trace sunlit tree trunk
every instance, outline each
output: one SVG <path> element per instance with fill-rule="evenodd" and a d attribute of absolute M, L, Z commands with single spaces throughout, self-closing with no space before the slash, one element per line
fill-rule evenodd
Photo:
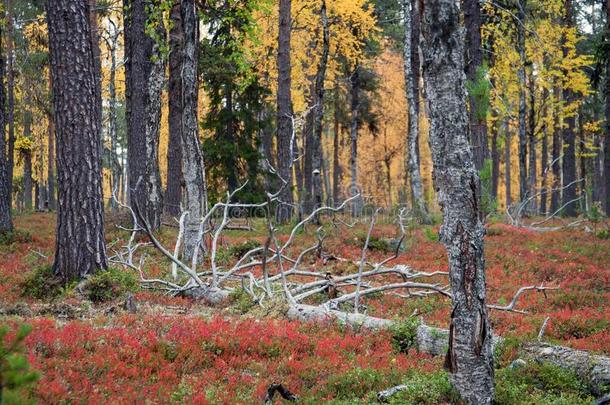
<path fill-rule="evenodd" d="M 55 141 L 56 137 L 55 130 L 55 119 L 53 111 L 48 111 L 48 144 L 47 173 L 48 195 L 48 210 L 54 211 L 57 207 L 55 188 Z M 53 79 L 51 75 L 49 78 L 49 85 L 50 93 L 53 94 Z M 44 209 L 44 204 L 40 207 Z"/>
<path fill-rule="evenodd" d="M 528 180 L 528 197 L 533 197 L 529 201 L 527 210 L 531 214 L 537 214 L 537 200 L 535 196 L 537 193 L 537 170 L 536 135 L 536 111 L 535 84 L 533 71 L 530 73 L 529 80 L 529 93 L 530 97 L 529 116 L 529 122 L 528 147 L 529 151 Z"/>
<path fill-rule="evenodd" d="M 340 196 L 339 192 L 340 188 L 341 174 L 341 168 L 339 160 L 340 151 L 339 150 L 340 143 L 339 108 L 339 87 L 336 83 L 334 93 L 333 129 L 333 188 L 332 197 L 334 204 L 338 203 Z"/>
<path fill-rule="evenodd" d="M 28 211 L 32 210 L 32 149 L 26 149 L 22 151 L 23 161 L 23 192 L 24 208 Z M 30 140 L 31 134 L 32 114 L 29 110 L 25 110 L 23 118 L 23 137 Z"/>
<path fill-rule="evenodd" d="M 503 124 L 503 130 L 505 138 L 504 161 L 505 159 L 505 173 L 506 207 L 510 207 L 512 203 L 511 188 L 511 184 L 512 180 L 511 175 L 511 135 L 507 118 L 505 118 Z"/>
<path fill-rule="evenodd" d="M 199 233 L 207 208 L 207 196 L 205 170 L 204 162 L 199 139 L 197 113 L 198 88 L 197 81 L 197 47 L 199 35 L 198 30 L 198 22 L 194 0 L 181 0 L 181 15 L 184 38 L 183 60 L 181 69 L 182 101 L 182 147 L 183 157 L 182 169 L 185 185 L 185 207 L 188 212 L 188 217 L 185 222 L 184 245 L 184 255 L 187 260 L 191 260 L 198 247 L 197 243 L 200 238 Z"/>
<path fill-rule="evenodd" d="M 561 191 L 560 192 L 561 178 L 561 152 L 562 148 L 561 137 L 561 112 L 559 107 L 554 108 L 553 127 L 552 148 L 551 165 L 551 169 L 553 177 L 553 181 L 551 185 L 551 191 L 550 212 L 553 213 L 559 209 L 560 205 Z M 562 99 L 562 92 L 559 87 L 555 87 L 554 92 L 555 102 L 560 102 Z"/>
<path fill-rule="evenodd" d="M 94 54 L 92 47 L 89 20 L 89 3 L 78 0 L 55 0 L 48 3 L 47 16 L 53 84 L 53 97 L 57 142 L 57 162 L 59 201 L 57 217 L 57 231 L 54 273 L 66 281 L 83 278 L 101 268 L 107 268 L 104 235 L 104 219 L 102 195 L 102 178 L 100 136 L 101 127 L 99 105 L 96 101 L 96 86 Z M 78 61 L 81 63 L 69 63 L 69 61 Z"/>
<path fill-rule="evenodd" d="M 485 270 L 483 247 L 484 228 L 480 220 L 479 191 L 478 173 L 474 165 L 468 134 L 468 113 L 464 107 L 467 97 L 465 86 L 463 38 L 461 34 L 459 8 L 454 0 L 431 0 L 425 2 L 423 10 L 424 79 L 425 97 L 429 107 L 430 129 L 430 145 L 432 153 L 435 186 L 444 218 L 440 233 L 441 240 L 446 248 L 449 261 L 450 281 L 453 298 L 448 348 L 445 365 L 451 374 L 451 381 L 467 404 L 492 404 L 494 394 L 492 336 L 486 305 Z"/>
<path fill-rule="evenodd" d="M 350 78 L 351 90 L 351 114 L 350 137 L 350 157 L 349 161 L 350 167 L 350 185 L 349 196 L 353 196 L 360 192 L 360 188 L 358 182 L 358 140 L 360 104 L 360 75 L 359 73 L 360 67 L 357 63 Z M 362 196 L 354 200 L 351 206 L 352 214 L 357 216 L 361 214 L 362 208 Z"/>
<path fill-rule="evenodd" d="M 541 166 L 542 180 L 541 187 L 542 187 L 540 199 L 540 213 L 544 215 L 547 213 L 547 197 L 548 175 L 548 143 L 547 128 L 546 123 L 543 124 L 542 133 L 541 160 Z M 543 100 L 548 100 L 549 96 L 548 90 L 545 89 L 543 92 Z M 546 118 L 548 110 L 545 104 L 544 111 L 542 116 Z"/>
<path fill-rule="evenodd" d="M 280 195 L 281 200 L 285 203 L 280 205 L 276 213 L 276 219 L 283 224 L 292 218 L 292 207 L 288 204 L 292 204 L 292 163 L 293 155 L 290 150 L 295 146 L 292 140 L 293 127 L 292 120 L 291 77 L 291 58 L 290 54 L 291 28 L 291 0 L 279 0 L 278 61 L 277 118 L 277 142 L 279 174 L 287 184 Z"/>

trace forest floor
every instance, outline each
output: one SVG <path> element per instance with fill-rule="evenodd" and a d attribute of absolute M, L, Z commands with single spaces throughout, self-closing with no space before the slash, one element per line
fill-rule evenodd
<path fill-rule="evenodd" d="M 369 403 L 378 391 L 405 382 L 411 387 L 396 398 L 397 403 L 445 403 L 457 401 L 442 367 L 442 358 L 400 349 L 395 331 L 358 331 L 335 324 L 310 324 L 285 319 L 285 304 L 257 306 L 244 294 L 233 293 L 231 303 L 216 309 L 182 298 L 169 297 L 158 292 L 143 290 L 128 282 L 138 307 L 136 314 L 124 310 L 125 292 L 119 291 L 104 302 L 92 302 L 75 288 L 60 288 L 53 293 L 31 280 L 48 270 L 54 251 L 55 215 L 38 213 L 17 216 L 15 221 L 20 233 L 11 241 L 0 243 L 0 322 L 15 330 L 18 324 L 25 322 L 34 328 L 24 343 L 31 364 L 42 376 L 29 393 L 35 401 L 46 403 L 261 403 L 270 384 L 281 383 L 300 397 L 300 403 Z M 549 232 L 537 232 L 496 222 L 488 223 L 485 244 L 489 303 L 507 305 L 520 287 L 538 285 L 560 288 L 542 292 L 526 291 L 515 306 L 527 314 L 491 310 L 492 329 L 511 343 L 497 352 L 497 403 L 591 403 L 591 397 L 585 384 L 572 375 L 547 364 L 534 364 L 518 369 L 507 367 L 518 355 L 518 341 L 535 340 L 546 317 L 550 318 L 544 336 L 545 341 L 610 356 L 610 240 L 607 234 L 608 224 L 588 224 L 589 233 L 580 228 Z M 439 295 L 416 299 L 389 294 L 366 297 L 368 315 L 394 319 L 406 318 L 416 313 L 426 324 L 446 328 L 450 309 L 450 300 Z M 416 271 L 447 270 L 445 249 L 437 240 L 438 226 L 420 226 L 409 230 L 404 251 L 390 264 L 408 264 Z M 341 257 L 358 260 L 369 224 L 361 224 L 352 229 L 329 232 L 323 249 Z M 264 241 L 263 224 L 252 231 L 228 231 L 220 243 L 219 262 L 231 263 L 246 246 Z M 392 254 L 386 238 L 396 237 L 396 226 L 390 223 L 376 225 L 366 260 L 379 261 Z M 324 263 L 314 255 L 303 263 L 304 268 L 338 275 L 356 271 L 353 264 L 335 261 Z M 169 260 L 153 252 L 145 269 L 149 275 L 166 277 Z M 124 217 L 108 217 L 107 242 L 127 236 L 115 227 Z M 312 229 L 299 235 L 296 246 L 311 246 L 315 241 Z M 162 228 L 159 238 L 170 246 L 176 229 Z M 324 297 L 314 296 L 309 303 L 320 302 Z M 446 282 L 442 276 L 428 281 Z M 287 227 L 279 238 L 286 240 Z"/>

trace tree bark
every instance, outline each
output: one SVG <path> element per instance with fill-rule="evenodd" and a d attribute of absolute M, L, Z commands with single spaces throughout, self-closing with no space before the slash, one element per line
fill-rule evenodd
<path fill-rule="evenodd" d="M 277 207 L 276 218 L 279 223 L 286 223 L 292 218 L 292 172 L 293 150 L 296 146 L 292 138 L 293 136 L 291 86 L 291 57 L 290 53 L 291 29 L 291 0 L 279 0 L 278 61 L 278 69 L 277 112 L 277 142 L 279 175 L 286 183 L 279 197 L 286 204 L 281 204 Z"/>
<path fill-rule="evenodd" d="M 542 180 L 541 187 L 540 204 L 539 211 L 542 215 L 546 215 L 547 211 L 547 199 L 548 173 L 548 141 L 546 121 L 547 109 L 545 105 L 543 116 L 545 120 L 545 124 L 543 124 L 542 133 L 541 160 L 541 166 Z M 543 99 L 546 100 L 549 98 L 548 90 L 545 89 L 543 93 Z"/>
<path fill-rule="evenodd" d="M 15 110 L 14 93 L 15 84 L 14 59 L 14 45 L 15 37 L 14 32 L 13 9 L 13 0 L 6 0 L 7 48 L 7 98 L 8 150 L 8 182 L 9 198 L 12 203 L 13 181 L 14 161 L 15 129 L 14 114 Z"/>
<path fill-rule="evenodd" d="M 138 209 L 153 231 L 158 229 L 161 223 L 160 217 L 162 205 L 161 188 L 158 159 L 158 150 L 161 108 L 160 97 L 163 84 L 164 66 L 159 50 L 159 46 L 154 39 L 147 35 L 147 21 L 149 17 L 146 0 L 124 0 L 125 10 L 125 47 L 126 61 L 125 65 L 126 95 L 127 144 L 129 168 L 129 191 L 131 204 Z M 159 31 L 164 29 L 159 21 Z"/>
<path fill-rule="evenodd" d="M 417 216 L 425 223 L 429 223 L 429 216 L 424 197 L 420 167 L 419 132 L 419 100 L 420 94 L 419 90 L 420 74 L 419 46 L 420 32 L 420 14 L 418 1 L 402 0 L 405 32 L 403 44 L 405 87 L 408 109 L 407 147 L 408 149 L 405 172 L 405 187 L 407 182 L 407 177 L 410 178 L 412 207 Z"/>
<path fill-rule="evenodd" d="M 198 96 L 197 65 L 198 23 L 195 0 L 181 0 L 181 9 L 182 28 L 184 36 L 184 45 L 181 71 L 182 91 L 182 146 L 183 158 L 182 169 L 185 185 L 185 207 L 189 214 L 185 221 L 184 244 L 184 255 L 186 260 L 192 260 L 201 238 L 199 234 L 203 219 L 207 210 L 207 197 L 205 167 L 199 139 L 197 114 Z"/>
<path fill-rule="evenodd" d="M 31 149 L 26 149 L 22 151 L 24 167 L 23 172 L 23 183 L 24 189 L 23 191 L 24 207 L 26 211 L 32 211 L 32 205 L 32 153 Z M 24 124 L 23 135 L 25 139 L 30 139 L 31 135 L 32 113 L 28 110 L 24 111 L 23 126 Z"/>
<path fill-rule="evenodd" d="M 312 148 L 313 152 L 312 159 L 312 206 L 314 210 L 321 206 L 323 197 L 322 192 L 322 167 L 323 163 L 322 142 L 322 123 L 324 111 L 324 99 L 325 91 L 324 87 L 330 44 L 330 32 L 325 0 L 321 0 L 320 15 L 322 30 L 322 55 L 318 67 L 315 80 L 315 103 L 313 111 L 313 143 Z"/>
<path fill-rule="evenodd" d="M 536 113 L 535 109 L 536 105 L 534 76 L 533 71 L 530 73 L 528 86 L 529 88 L 530 103 L 529 108 L 529 128 L 528 139 L 529 143 L 528 147 L 529 151 L 528 180 L 528 197 L 534 197 L 530 199 L 528 204 L 527 211 L 531 214 L 535 215 L 537 212 L 537 200 L 535 196 L 537 194 L 537 175 L 536 130 Z"/>
<path fill-rule="evenodd" d="M 554 113 L 554 120 L 552 145 L 551 168 L 553 176 L 553 181 L 551 185 L 551 191 L 550 212 L 556 212 L 559 208 L 561 193 L 560 189 L 561 179 L 561 152 L 562 148 L 561 137 L 561 113 L 559 107 L 556 107 Z M 555 96 L 557 98 L 556 102 L 560 102 L 562 98 L 562 90 L 557 86 L 554 90 Z"/>
<path fill-rule="evenodd" d="M 181 72 L 184 37 L 180 12 L 180 2 L 175 2 L 172 7 L 170 17 L 172 24 L 169 35 L 169 79 L 168 88 L 169 110 L 168 120 L 169 128 L 169 136 L 167 156 L 167 166 L 166 189 L 164 197 L 164 210 L 168 215 L 179 216 L 181 211 L 182 187 L 183 178 L 182 171 L 182 91 Z"/>
<path fill-rule="evenodd" d="M 360 67 L 357 63 L 350 78 L 351 90 L 351 114 L 350 137 L 350 184 L 349 197 L 357 194 L 360 192 L 360 188 L 358 184 L 358 135 L 360 116 L 359 118 L 360 106 L 360 82 L 359 73 Z M 362 196 L 354 200 L 351 205 L 352 215 L 359 216 L 362 210 Z"/>
<path fill-rule="evenodd" d="M 465 402 L 471 404 L 492 404 L 494 394 L 492 336 L 486 305 L 485 270 L 483 247 L 484 228 L 480 220 L 478 173 L 474 164 L 468 133 L 468 114 L 463 108 L 467 99 L 464 69 L 464 46 L 461 34 L 459 8 L 453 0 L 431 0 L 426 3 L 423 12 L 424 19 L 422 25 L 424 56 L 424 70 L 425 96 L 429 106 L 430 128 L 430 144 L 434 166 L 433 172 L 439 203 L 442 208 L 444 221 L 439 235 L 448 252 L 450 275 L 450 281 L 453 298 L 448 348 L 445 365 L 451 374 L 451 380 Z"/>
<path fill-rule="evenodd" d="M 525 20 L 526 16 L 525 9 L 527 0 L 519 0 L 518 5 L 517 19 L 518 49 L 520 65 L 518 70 L 519 92 L 519 184 L 519 200 L 522 202 L 526 200 L 528 194 L 527 179 L 527 144 L 526 121 L 526 86 L 525 67 L 526 63 L 525 42 Z"/>
<path fill-rule="evenodd" d="M 101 86 L 102 76 L 99 40 L 100 36 L 98 30 L 99 29 L 98 22 L 97 0 L 89 0 L 89 20 L 91 31 L 91 41 L 94 58 L 94 63 L 95 69 L 94 69 L 96 84 L 96 101 L 99 105 L 100 122 L 103 122 L 102 97 Z M 100 134 L 100 143 L 102 144 L 101 132 Z"/>
<path fill-rule="evenodd" d="M 13 231 L 13 225 L 11 209 L 12 202 L 11 190 L 12 176 L 9 177 L 9 162 L 10 162 L 7 151 L 8 147 L 6 139 L 6 131 L 5 88 L 4 83 L 5 63 L 3 55 L 2 38 L 2 27 L 0 24 L 0 234 Z"/>
<path fill-rule="evenodd" d="M 507 118 L 504 118 L 503 127 L 504 128 L 505 144 L 504 156 L 505 162 L 505 173 L 506 205 L 507 210 L 511 206 L 512 202 L 511 189 L 511 181 L 512 183 L 511 174 L 511 135 Z"/>
<path fill-rule="evenodd" d="M 108 132 L 110 140 L 111 170 L 111 192 L 115 194 L 116 198 L 119 199 L 119 193 L 121 174 L 121 165 L 118 156 L 118 138 L 117 129 L 118 125 L 117 110 L 116 78 L 117 62 L 116 53 L 118 45 L 119 32 L 115 24 L 110 20 L 111 24 L 114 29 L 112 36 L 108 42 L 111 61 L 109 75 L 109 101 Z M 114 210 L 118 209 L 118 205 L 114 198 L 110 197 L 110 207 Z"/>
<path fill-rule="evenodd" d="M 100 132 L 101 128 L 99 105 L 96 101 L 96 85 L 94 53 L 92 49 L 89 21 L 89 6 L 87 2 L 76 0 L 55 0 L 48 3 L 47 10 L 51 64 L 51 72 L 53 79 L 53 103 L 57 132 L 57 164 L 59 199 L 54 273 L 66 281 L 80 279 L 102 268 L 107 268 L 104 236 L 104 217 L 102 195 L 102 180 Z M 68 61 L 79 61 L 79 63 L 68 63 Z"/>
<path fill-rule="evenodd" d="M 496 122 L 496 125 L 491 128 L 492 134 L 492 142 L 491 155 L 492 165 L 491 182 L 492 186 L 491 195 L 494 201 L 497 201 L 498 197 L 498 191 L 500 172 L 500 153 L 498 143 L 498 122 Z"/>
<path fill-rule="evenodd" d="M 338 84 L 336 83 L 334 93 L 333 130 L 333 189 L 332 194 L 333 204 L 337 204 L 340 198 L 339 189 L 341 178 L 341 168 L 339 160 L 340 133 L 339 118 L 339 93 L 340 89 Z"/>
<path fill-rule="evenodd" d="M 563 214 L 570 217 L 576 216 L 577 201 L 573 201 L 576 199 L 576 160 L 575 147 L 576 137 L 575 133 L 576 119 L 573 113 L 564 118 L 563 135 L 564 146 L 562 164 L 562 198 Z M 571 27 L 574 25 L 572 5 L 570 0 L 565 0 L 564 5 L 566 12 L 564 23 L 566 27 Z M 564 89 L 564 98 L 566 105 L 570 105 L 576 101 L 576 95 L 569 89 Z M 567 57 L 569 49 L 563 47 L 563 57 Z"/>
<path fill-rule="evenodd" d="M 483 56 L 481 40 L 481 13 L 479 0 L 464 0 L 462 4 L 464 12 L 464 22 L 466 29 L 466 78 L 472 83 L 476 83 L 478 79 L 480 69 L 483 69 Z M 489 151 L 487 143 L 486 106 L 481 105 L 481 100 L 477 100 L 473 95 L 469 95 L 469 105 L 470 139 L 473 150 L 473 156 L 476 169 L 480 171 L 484 164 L 485 159 L 489 159 Z"/>
<path fill-rule="evenodd" d="M 604 160 L 603 167 L 605 190 L 602 198 L 605 209 L 606 215 L 610 217 L 610 57 L 606 57 L 606 79 L 604 91 L 605 99 L 605 112 L 606 124 L 605 126 L 606 132 L 603 143 L 604 153 Z M 606 39 L 610 38 L 610 0 L 606 0 Z"/>
<path fill-rule="evenodd" d="M 55 141 L 56 137 L 55 130 L 55 118 L 51 107 L 47 114 L 48 120 L 48 145 L 47 173 L 48 195 L 48 209 L 52 211 L 56 210 L 57 206 L 55 187 L 56 174 L 55 171 Z M 49 93 L 53 95 L 53 79 L 52 75 L 49 75 Z M 41 208 L 45 208 L 43 203 Z"/>

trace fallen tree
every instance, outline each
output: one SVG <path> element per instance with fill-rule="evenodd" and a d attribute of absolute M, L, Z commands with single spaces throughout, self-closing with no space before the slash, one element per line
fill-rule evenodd
<path fill-rule="evenodd" d="M 603 395 L 610 385 L 610 357 L 592 354 L 588 352 L 540 342 L 532 342 L 524 345 L 523 354 L 529 359 L 535 361 L 547 361 L 574 372 L 590 386 L 592 392 L 597 395 Z M 391 320 L 329 309 L 321 306 L 301 305 L 290 306 L 287 314 L 288 318 L 296 320 L 321 322 L 336 321 L 356 328 L 377 329 L 389 329 L 395 323 Z M 421 323 L 417 328 L 416 340 L 415 344 L 418 351 L 436 356 L 447 353 L 449 330 L 428 326 Z M 500 336 L 493 336 L 493 347 L 498 346 L 503 340 Z M 382 396 L 387 397 L 389 393 L 393 394 L 401 390 L 388 389 Z"/>

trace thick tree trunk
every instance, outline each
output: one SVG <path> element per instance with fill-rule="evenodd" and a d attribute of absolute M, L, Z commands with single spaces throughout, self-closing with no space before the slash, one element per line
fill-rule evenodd
<path fill-rule="evenodd" d="M 479 0 L 463 0 L 462 5 L 464 12 L 464 22 L 466 29 L 466 78 L 472 83 L 476 83 L 479 75 L 479 71 L 483 65 L 483 56 L 481 40 L 481 13 Z M 473 150 L 473 156 L 476 169 L 481 170 L 485 160 L 489 158 L 489 151 L 487 143 L 486 110 L 489 106 L 481 105 L 481 100 L 477 100 L 474 96 L 470 95 L 469 100 L 469 105 L 470 139 Z"/>
<path fill-rule="evenodd" d="M 102 76 L 99 40 L 100 36 L 98 30 L 98 17 L 97 4 L 98 0 L 89 0 L 89 20 L 91 32 L 91 41 L 94 58 L 94 63 L 95 69 L 94 69 L 96 84 L 96 101 L 99 105 L 100 122 L 103 121 L 102 99 L 101 86 Z M 100 132 L 100 143 L 102 143 L 101 134 Z"/>
<path fill-rule="evenodd" d="M 6 140 L 6 122 L 5 99 L 4 73 L 5 67 L 2 43 L 2 25 L 0 25 L 0 234 L 13 231 L 13 225 L 11 207 L 11 192 L 12 174 L 9 178 L 9 160 L 7 152 L 8 146 Z"/>
<path fill-rule="evenodd" d="M 154 39 L 147 35 L 147 22 L 149 18 L 146 0 L 124 0 L 125 10 L 125 47 L 126 61 L 125 65 L 127 140 L 129 171 L 129 191 L 131 204 L 136 207 L 153 230 L 158 229 L 161 222 L 160 218 L 162 203 L 158 158 L 158 152 L 161 106 L 160 100 L 163 83 L 164 65 L 159 50 L 159 46 Z M 159 21 L 158 28 L 160 36 L 163 26 Z"/>
<path fill-rule="evenodd" d="M 26 211 L 31 211 L 32 209 L 32 153 L 31 149 L 22 150 L 23 162 L 24 166 L 23 171 L 23 193 L 24 207 Z M 31 133 L 32 115 L 30 111 L 24 111 L 24 119 L 23 126 L 24 124 L 23 135 L 25 139 L 30 139 Z"/>
<path fill-rule="evenodd" d="M 323 197 L 322 188 L 322 168 L 323 164 L 322 141 L 322 123 L 324 111 L 324 97 L 325 91 L 324 87 L 330 44 L 330 34 L 329 23 L 326 11 L 326 0 L 321 0 L 320 15 L 322 30 L 322 55 L 318 67 L 315 80 L 315 105 L 313 111 L 313 135 L 312 139 L 313 143 L 312 148 L 313 153 L 312 158 L 312 207 L 315 209 L 321 206 Z"/>
<path fill-rule="evenodd" d="M 188 216 L 185 222 L 184 243 L 184 255 L 186 260 L 192 260 L 201 238 L 199 229 L 203 226 L 202 220 L 207 210 L 207 196 L 205 170 L 204 162 L 199 139 L 197 114 L 198 96 L 197 66 L 198 22 L 194 0 L 181 0 L 181 15 L 184 38 L 183 60 L 181 69 L 182 101 L 182 151 L 183 155 L 182 168 L 185 185 L 185 207 L 188 212 Z"/>
<path fill-rule="evenodd" d="M 529 80 L 529 93 L 530 97 L 529 116 L 529 130 L 528 139 L 529 143 L 528 147 L 529 151 L 528 180 L 528 196 L 531 197 L 537 195 L 537 175 L 536 130 L 536 113 L 535 109 L 536 105 L 535 92 L 535 85 L 533 72 L 530 73 Z M 535 196 L 529 200 L 527 211 L 531 214 L 535 215 L 537 212 L 537 200 Z"/>
<path fill-rule="evenodd" d="M 88 3 L 77 0 L 56 0 L 48 3 L 47 16 L 53 84 L 53 102 L 57 132 L 57 164 L 59 199 L 54 273 L 66 281 L 79 279 L 107 266 L 104 237 L 100 135 L 101 125 L 96 94 L 95 61 L 90 39 L 89 14 Z M 81 63 L 67 63 L 77 60 Z"/>
<path fill-rule="evenodd" d="M 13 9 L 13 0 L 6 0 L 7 49 L 7 104 L 8 144 L 8 154 L 7 158 L 8 166 L 8 181 L 9 198 L 12 203 L 13 182 L 15 134 L 15 122 L 14 118 L 15 108 L 14 91 L 15 87 L 14 56 L 14 45 L 15 37 L 14 32 Z"/>
<path fill-rule="evenodd" d="M 291 86 L 291 58 L 290 54 L 291 28 L 291 0 L 279 0 L 278 58 L 277 120 L 277 142 L 279 175 L 286 184 L 283 189 L 280 198 L 286 204 L 281 204 L 277 207 L 276 218 L 278 222 L 283 223 L 288 222 L 292 216 L 292 209 L 291 205 L 293 201 L 292 194 L 292 163 L 294 156 L 295 143 L 292 138 L 293 136 Z"/>
<path fill-rule="evenodd" d="M 516 25 L 517 25 L 518 41 L 517 45 L 518 47 L 520 65 L 518 70 L 519 92 L 519 130 L 518 134 L 519 138 L 519 199 L 522 203 L 526 199 L 528 194 L 527 179 L 527 144 L 526 121 L 526 80 L 525 67 L 526 63 L 525 42 L 525 35 L 526 13 L 525 15 L 526 0 L 519 0 Z"/>
<path fill-rule="evenodd" d="M 589 201 L 587 194 L 587 188 L 590 180 L 587 177 L 587 155 L 588 153 L 586 145 L 586 136 L 584 128 L 584 120 L 582 106 L 581 104 L 578 111 L 578 121 L 579 143 L 579 177 L 582 181 L 579 186 L 582 211 L 587 212 L 590 210 L 588 205 Z"/>
<path fill-rule="evenodd" d="M 170 48 L 169 59 L 169 81 L 168 85 L 169 113 L 168 119 L 169 127 L 169 138 L 167 156 L 167 166 L 166 189 L 164 197 L 164 210 L 168 215 L 179 216 L 181 211 L 182 185 L 183 178 L 182 173 L 182 93 L 181 72 L 184 37 L 180 12 L 180 2 L 175 2 L 172 7 L 170 16 L 172 23 L 169 35 L 169 44 Z"/>
<path fill-rule="evenodd" d="M 349 197 L 357 194 L 361 192 L 358 182 L 358 134 L 360 119 L 359 115 L 360 109 L 360 81 L 359 74 L 360 66 L 357 64 L 350 78 L 351 90 L 351 114 L 350 137 L 350 157 L 349 161 L 350 165 L 350 184 Z M 354 200 L 351 204 L 352 215 L 357 216 L 361 215 L 362 207 L 363 209 L 362 196 Z"/>
<path fill-rule="evenodd" d="M 450 372 L 452 382 L 465 402 L 471 404 L 492 404 L 494 394 L 492 336 L 486 305 L 485 270 L 483 247 L 484 228 L 480 220 L 478 173 L 474 165 L 468 134 L 468 113 L 463 107 L 467 99 L 465 85 L 463 40 L 461 35 L 459 8 L 453 0 L 432 0 L 425 3 L 423 14 L 424 73 L 425 95 L 429 106 L 430 126 L 430 144 L 434 166 L 434 176 L 439 202 L 443 210 L 444 221 L 440 231 L 441 241 L 445 244 L 449 258 L 450 280 L 453 299 L 448 348 L 445 365 Z"/>
<path fill-rule="evenodd" d="M 402 0 L 405 31 L 403 45 L 405 86 L 408 110 L 407 149 L 408 147 L 405 172 L 410 180 L 411 190 L 411 201 L 414 212 L 425 223 L 429 222 L 429 217 L 424 197 L 422 179 L 420 169 L 419 132 L 419 100 L 420 94 L 419 90 L 420 74 L 419 46 L 420 32 L 419 1 Z"/>

